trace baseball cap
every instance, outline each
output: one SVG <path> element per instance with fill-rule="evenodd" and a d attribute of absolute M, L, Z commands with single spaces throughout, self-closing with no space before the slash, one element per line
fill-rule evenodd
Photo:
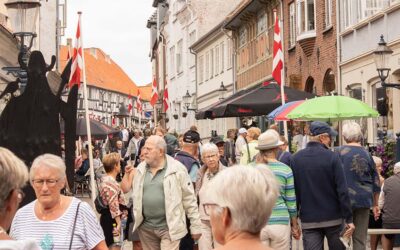
<path fill-rule="evenodd" d="M 242 127 L 242 128 L 239 129 L 238 133 L 240 134 L 247 133 L 247 130 L 246 129 Z"/>
<path fill-rule="evenodd" d="M 183 141 L 187 143 L 198 143 L 200 140 L 200 136 L 198 132 L 192 130 L 188 130 L 187 133 L 186 131 L 183 137 Z"/>
<path fill-rule="evenodd" d="M 330 135 L 331 137 L 335 137 L 338 135 L 337 131 L 336 131 L 329 126 L 326 122 L 316 121 L 315 121 L 311 123 L 310 128 L 310 134 L 313 136 L 315 136 L 326 133 Z"/>
<path fill-rule="evenodd" d="M 215 144 L 216 145 L 220 143 L 225 143 L 225 141 L 220 137 L 219 136 L 211 138 L 210 142 Z"/>

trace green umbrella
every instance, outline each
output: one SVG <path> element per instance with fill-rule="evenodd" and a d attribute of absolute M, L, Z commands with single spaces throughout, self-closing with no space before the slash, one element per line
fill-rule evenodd
<path fill-rule="evenodd" d="M 350 119 L 354 119 L 364 117 L 378 117 L 379 113 L 365 103 L 356 99 L 350 97 L 344 96 L 324 96 L 307 100 L 292 110 L 287 116 L 289 118 L 295 120 L 301 120 L 308 121 L 312 120 L 327 121 L 334 121 Z"/>

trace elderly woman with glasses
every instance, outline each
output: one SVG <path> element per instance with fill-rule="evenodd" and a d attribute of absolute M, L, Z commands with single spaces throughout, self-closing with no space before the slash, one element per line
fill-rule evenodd
<path fill-rule="evenodd" d="M 217 175 L 210 183 L 207 194 L 207 203 L 203 204 L 205 213 L 210 216 L 210 222 L 213 236 L 219 244 L 224 245 L 215 249 L 222 250 L 241 249 L 264 250 L 271 249 L 260 241 L 260 232 L 267 222 L 270 216 L 278 194 L 279 186 L 274 175 L 268 168 L 258 166 L 254 167 L 241 165 L 228 168 Z"/>
<path fill-rule="evenodd" d="M 203 205 L 207 200 L 207 189 L 211 180 L 215 177 L 218 173 L 226 168 L 219 160 L 220 159 L 219 150 L 216 145 L 211 143 L 207 143 L 202 146 L 202 160 L 204 164 L 199 170 L 195 187 L 195 191 L 199 201 L 200 207 L 199 206 L 200 217 L 202 224 L 202 236 L 199 240 L 199 250 L 209 250 L 219 246 L 213 237 L 211 231 L 210 219 L 208 215 L 204 211 Z"/>
<path fill-rule="evenodd" d="M 43 249 L 107 249 L 101 227 L 92 208 L 86 203 L 72 197 L 65 196 L 60 194 L 66 183 L 66 177 L 65 173 L 66 167 L 64 161 L 58 156 L 50 154 L 45 154 L 38 157 L 33 161 L 29 178 L 37 199 L 20 209 L 16 214 L 12 223 L 10 234 L 15 239 L 19 240 L 31 238 Z"/>
<path fill-rule="evenodd" d="M 7 233 L 13 218 L 24 196 L 23 192 L 21 190 L 25 185 L 28 180 L 28 171 L 26 165 L 10 151 L 8 149 L 0 147 L 0 249 L 31 249 L 35 250 L 40 248 L 39 247 L 34 240 L 23 240 L 17 241 L 13 240 Z"/>

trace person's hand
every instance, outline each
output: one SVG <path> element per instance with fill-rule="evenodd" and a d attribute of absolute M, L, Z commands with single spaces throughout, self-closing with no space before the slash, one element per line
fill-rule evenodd
<path fill-rule="evenodd" d="M 82 166 L 83 160 L 82 161 L 82 156 L 79 156 L 75 158 L 75 169 L 78 169 Z"/>
<path fill-rule="evenodd" d="M 379 219 L 380 214 L 380 210 L 378 206 L 374 206 L 373 208 L 373 212 L 375 221 Z"/>
<path fill-rule="evenodd" d="M 192 234 L 191 237 L 192 235 L 192 239 L 196 241 L 200 239 L 201 235 L 202 234 Z"/>
<path fill-rule="evenodd" d="M 297 225 L 293 225 L 291 228 L 291 233 L 293 237 L 297 240 L 299 240 L 301 236 L 301 230 L 299 226 Z"/>
<path fill-rule="evenodd" d="M 132 174 L 130 173 L 134 174 L 136 172 L 133 166 L 131 165 L 127 165 L 125 168 L 125 174 Z"/>
<path fill-rule="evenodd" d="M 343 235 L 345 237 L 350 238 L 355 230 L 355 225 L 352 223 L 350 223 L 346 225 L 346 230 Z"/>

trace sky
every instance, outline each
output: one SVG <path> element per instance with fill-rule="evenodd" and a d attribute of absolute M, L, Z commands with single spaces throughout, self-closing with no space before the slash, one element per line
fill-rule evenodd
<path fill-rule="evenodd" d="M 152 6 L 152 0 L 116 0 L 112 1 L 106 0 L 67 0 L 67 27 L 61 43 L 66 44 L 66 38 L 73 38 L 73 44 L 75 44 L 75 35 L 77 27 L 78 17 L 77 12 L 82 10 L 82 36 L 84 48 L 94 47 L 102 49 L 105 53 L 110 55 L 111 59 L 115 61 L 136 84 L 140 86 L 151 82 L 151 64 L 149 56 L 150 46 L 150 33 L 146 26 L 147 21 L 155 9 Z"/>

